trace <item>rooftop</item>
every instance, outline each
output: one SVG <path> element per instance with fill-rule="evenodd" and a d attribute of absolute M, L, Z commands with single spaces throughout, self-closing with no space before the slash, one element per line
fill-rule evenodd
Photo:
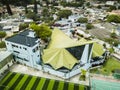
<path fill-rule="evenodd" d="M 5 58 L 11 54 L 11 52 L 5 51 L 0 51 L 0 62 L 5 59 Z"/>
<path fill-rule="evenodd" d="M 31 47 L 35 45 L 37 40 L 39 39 L 35 37 L 31 37 L 27 35 L 29 35 L 29 32 L 34 32 L 32 31 L 27 29 L 27 30 L 24 31 L 19 33 L 20 34 L 18 34 L 6 39 L 6 41 L 14 42 L 15 43 L 27 46 Z"/>

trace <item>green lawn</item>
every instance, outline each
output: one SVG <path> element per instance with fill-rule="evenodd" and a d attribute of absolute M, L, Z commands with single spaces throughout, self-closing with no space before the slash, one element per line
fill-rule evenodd
<path fill-rule="evenodd" d="M 88 88 L 87 90 L 89 90 L 89 88 L 90 87 L 86 86 L 78 84 L 71 83 L 62 81 L 55 80 L 46 78 L 38 77 L 25 74 L 24 74 L 9 72 L 0 82 L 0 90 L 85 90 L 85 88 Z"/>
<path fill-rule="evenodd" d="M 111 59 L 108 59 L 102 67 L 94 69 L 91 70 L 91 73 L 101 74 L 105 75 L 109 75 L 113 73 L 111 72 L 116 69 L 120 69 L 120 61 L 119 61 L 114 58 L 109 58 Z"/>

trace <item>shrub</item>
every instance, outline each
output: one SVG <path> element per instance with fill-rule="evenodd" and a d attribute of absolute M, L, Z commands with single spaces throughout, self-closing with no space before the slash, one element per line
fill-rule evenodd
<path fill-rule="evenodd" d="M 78 21 L 80 23 L 87 23 L 88 21 L 88 19 L 86 18 L 79 18 Z"/>
<path fill-rule="evenodd" d="M 92 29 L 94 26 L 93 25 L 88 23 L 86 26 L 86 29 Z"/>
<path fill-rule="evenodd" d="M 19 26 L 19 30 L 23 30 L 27 28 L 29 25 L 30 24 L 25 23 L 21 23 Z"/>
<path fill-rule="evenodd" d="M 4 41 L 0 42 L 0 48 L 5 48 L 6 46 Z"/>

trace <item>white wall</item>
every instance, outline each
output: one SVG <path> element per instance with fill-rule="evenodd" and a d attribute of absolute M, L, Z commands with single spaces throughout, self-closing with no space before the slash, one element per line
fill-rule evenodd
<path fill-rule="evenodd" d="M 0 76 L 1 74 L 2 73 L 9 68 L 8 67 L 7 65 L 11 66 L 13 64 L 12 61 L 11 59 L 11 61 L 7 63 L 4 67 L 0 69 Z"/>
<path fill-rule="evenodd" d="M 27 46 L 14 43 L 6 41 L 4 42 L 6 42 L 7 50 L 11 52 L 17 57 L 24 58 L 22 59 L 26 58 L 24 59 L 29 60 L 27 61 L 20 59 L 17 58 L 16 61 L 18 61 L 22 63 L 23 64 L 25 64 L 32 67 L 37 64 L 38 63 L 35 63 L 39 61 L 40 63 L 40 49 L 39 49 L 35 52 L 33 52 L 33 49 L 37 47 L 39 47 L 39 43 L 38 43 L 34 46 L 33 47 L 29 47 Z M 13 47 L 12 48 L 12 44 L 15 45 L 19 46 L 17 47 L 19 48 Z M 13 52 L 16 51 L 20 53 Z M 25 47 L 26 49 L 27 50 L 24 49 Z"/>

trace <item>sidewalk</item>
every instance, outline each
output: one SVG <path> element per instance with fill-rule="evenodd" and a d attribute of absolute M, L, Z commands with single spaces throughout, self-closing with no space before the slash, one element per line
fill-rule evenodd
<path fill-rule="evenodd" d="M 26 74 L 33 75 L 33 76 L 37 76 L 47 78 L 58 80 L 70 82 L 75 83 L 86 85 L 90 85 L 89 84 L 88 80 L 84 81 L 79 81 L 79 77 L 80 75 L 79 74 L 67 80 L 61 78 L 54 75 L 52 75 L 48 73 L 38 70 L 35 69 L 30 67 L 19 64 L 14 64 L 10 69 L 10 71 L 15 72 Z"/>
<path fill-rule="evenodd" d="M 114 77 L 112 76 L 108 76 L 97 74 L 90 74 L 91 78 L 92 79 L 101 80 L 113 82 L 119 82 L 120 84 L 120 80 L 114 79 Z"/>

